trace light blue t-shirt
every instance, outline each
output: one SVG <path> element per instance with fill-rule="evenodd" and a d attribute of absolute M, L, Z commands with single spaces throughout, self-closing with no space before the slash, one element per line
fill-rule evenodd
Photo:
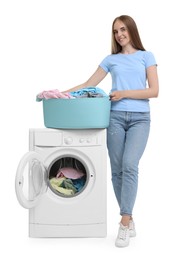
<path fill-rule="evenodd" d="M 155 57 L 151 52 L 138 50 L 134 53 L 130 54 L 121 54 L 121 53 L 109 55 L 101 62 L 99 66 L 103 68 L 106 72 L 110 72 L 112 79 L 112 88 L 111 92 L 119 90 L 134 90 L 145 89 L 147 86 L 146 70 L 149 66 L 156 65 Z M 150 112 L 149 103 L 149 99 L 125 99 L 125 98 L 118 101 L 111 101 L 111 110 L 123 111 L 140 112 Z"/>

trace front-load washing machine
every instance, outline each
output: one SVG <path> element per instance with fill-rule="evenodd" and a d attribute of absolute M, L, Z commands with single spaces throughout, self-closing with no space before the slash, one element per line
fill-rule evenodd
<path fill-rule="evenodd" d="M 16 193 L 18 200 L 22 206 L 29 209 L 29 237 L 105 237 L 107 228 L 106 221 L 106 160 L 107 156 L 106 141 L 106 129 L 65 130 L 45 128 L 46 129 L 30 129 L 29 134 L 29 152 L 25 154 L 19 163 L 17 170 L 15 183 Z"/>

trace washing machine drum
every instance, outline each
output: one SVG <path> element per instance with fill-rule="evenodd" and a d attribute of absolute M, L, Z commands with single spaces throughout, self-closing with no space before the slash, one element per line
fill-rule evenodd
<path fill-rule="evenodd" d="M 64 197 L 72 197 L 77 195 L 82 192 L 85 188 L 87 180 L 87 173 L 85 168 L 83 164 L 78 160 L 74 158 L 70 157 L 64 157 L 55 161 L 51 166 L 49 172 L 49 186 L 52 191 L 58 195 Z"/>

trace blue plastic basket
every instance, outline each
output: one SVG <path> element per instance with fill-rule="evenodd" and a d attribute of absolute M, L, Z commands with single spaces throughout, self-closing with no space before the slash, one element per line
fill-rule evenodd
<path fill-rule="evenodd" d="M 50 128 L 73 129 L 77 129 L 100 128 L 107 128 L 109 124 L 110 112 L 110 107 L 111 101 L 110 103 L 109 97 L 102 97 L 98 98 L 86 98 L 64 99 L 43 99 L 43 105 L 44 123 L 45 127 Z"/>

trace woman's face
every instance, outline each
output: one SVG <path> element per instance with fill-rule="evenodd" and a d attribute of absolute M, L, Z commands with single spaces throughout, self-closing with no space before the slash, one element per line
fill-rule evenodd
<path fill-rule="evenodd" d="M 124 47 L 130 44 L 131 46 L 131 43 L 129 42 L 131 42 L 129 34 L 127 28 L 123 22 L 119 20 L 118 20 L 114 23 L 113 30 L 115 38 L 116 41 L 123 47 Z"/>

